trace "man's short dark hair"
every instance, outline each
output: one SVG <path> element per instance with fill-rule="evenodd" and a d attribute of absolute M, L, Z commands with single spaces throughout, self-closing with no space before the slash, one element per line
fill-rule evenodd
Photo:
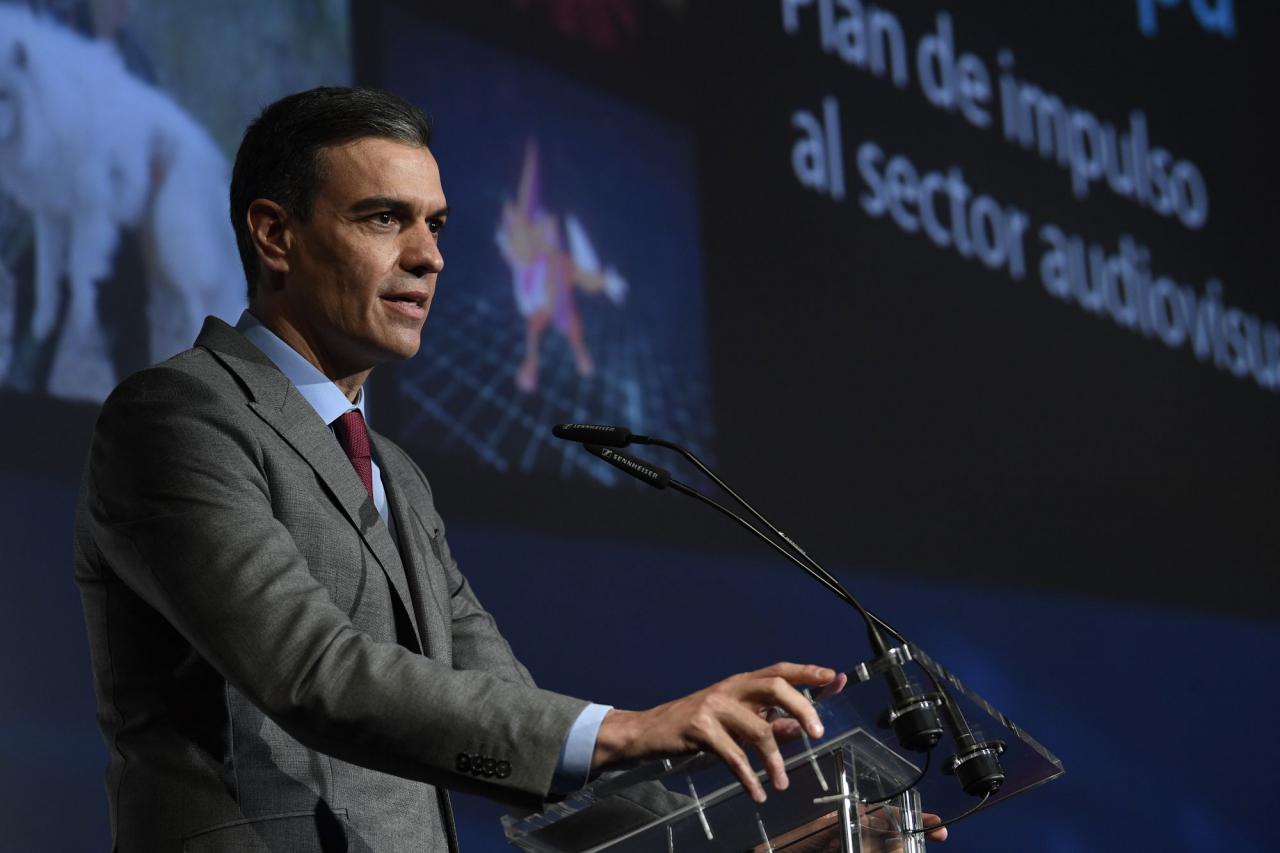
<path fill-rule="evenodd" d="M 324 148 L 371 137 L 392 139 L 428 148 L 432 134 L 431 122 L 419 108 L 395 95 L 378 89 L 358 87 L 319 87 L 285 97 L 266 107 L 246 131 L 236 156 L 230 187 L 230 215 L 251 299 L 254 294 L 259 273 L 258 256 L 247 225 L 247 210 L 254 199 L 265 198 L 276 202 L 290 215 L 306 221 L 310 218 L 318 189 L 325 176 Z"/>

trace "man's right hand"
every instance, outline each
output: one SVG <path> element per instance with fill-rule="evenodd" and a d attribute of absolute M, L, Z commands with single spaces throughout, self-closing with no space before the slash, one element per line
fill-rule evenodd
<path fill-rule="evenodd" d="M 813 706 L 796 686 L 823 686 L 837 680 L 837 673 L 830 668 L 781 662 L 762 670 L 736 675 L 690 695 L 645 711 L 609 710 L 598 732 L 592 763 L 593 770 L 602 770 L 622 762 L 707 750 L 714 752 L 724 761 L 756 802 L 763 802 L 767 796 L 742 747 L 749 744 L 758 753 L 776 790 L 785 790 L 789 783 L 778 744 L 776 726 L 765 719 L 765 712 L 776 707 L 784 710 L 813 738 L 821 737 L 824 729 Z"/>

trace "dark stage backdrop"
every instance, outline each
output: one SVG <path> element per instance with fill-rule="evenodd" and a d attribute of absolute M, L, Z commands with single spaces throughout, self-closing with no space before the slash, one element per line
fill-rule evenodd
<path fill-rule="evenodd" d="M 362 82 L 395 90 L 431 112 L 451 219 L 443 244 L 447 263 L 419 357 L 373 379 L 370 420 L 410 449 L 431 477 L 464 570 L 543 685 L 627 708 L 653 704 L 728 674 L 787 657 L 850 666 L 866 655 L 857 623 L 819 588 L 692 503 L 645 489 L 548 434 L 556 421 L 614 422 L 692 445 L 882 613 L 1062 758 L 1068 776 L 955 828 L 950 851 L 1264 850 L 1274 846 L 1266 822 L 1277 752 L 1267 663 L 1280 653 L 1273 575 L 1280 550 L 1280 298 L 1275 289 L 1278 172 L 1266 120 L 1277 27 L 1265 4 L 1223 0 L 1132 0 L 1061 3 L 801 1 L 479 0 L 467 4 L 390 0 L 288 4 L 135 2 L 127 12 L 71 1 L 0 4 L 0 399 L 0 525 L 9 590 L 0 607 L 9 652 L 0 659 L 0 847 L 24 850 L 106 850 L 108 829 L 84 633 L 70 568 L 71 509 L 96 406 L 117 378 L 181 347 L 206 312 L 235 318 L 242 294 L 222 196 L 239 131 L 264 102 L 312 84 Z M 495 805 L 457 798 L 465 850 L 504 850 Z M 17 155 L 36 132 L 41 156 Z"/>

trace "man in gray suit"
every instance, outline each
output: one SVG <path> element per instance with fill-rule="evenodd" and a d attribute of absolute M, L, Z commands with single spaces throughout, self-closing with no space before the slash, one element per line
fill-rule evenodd
<path fill-rule="evenodd" d="M 816 737 L 818 716 L 793 685 L 832 683 L 835 672 L 788 663 L 741 675 L 648 711 L 626 712 L 538 689 L 477 600 L 450 553 L 427 479 L 400 447 L 365 428 L 362 387 L 373 366 L 415 355 L 443 261 L 438 242 L 448 213 L 424 115 L 400 98 L 366 89 L 316 89 L 273 103 L 246 132 L 232 176 L 231 213 L 250 289 L 250 307 L 235 328 L 210 317 L 192 349 L 127 379 L 103 405 L 76 514 L 76 573 L 88 624 L 100 724 L 110 755 L 107 784 L 114 843 L 119 851 L 415 851 L 456 849 L 445 786 L 533 807 L 615 763 L 705 748 L 722 755 L 757 799 L 765 795 L 742 750 L 745 742 L 759 753 L 776 787 L 787 784 L 774 736 L 793 721 L 766 722 L 763 711 L 782 706 Z"/>

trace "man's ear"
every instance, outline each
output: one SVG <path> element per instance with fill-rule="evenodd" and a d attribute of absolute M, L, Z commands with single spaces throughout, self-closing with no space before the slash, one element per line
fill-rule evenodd
<path fill-rule="evenodd" d="M 292 236 L 287 228 L 288 216 L 285 210 L 277 203 L 268 199 L 259 198 L 250 203 L 246 216 L 250 237 L 254 243 L 261 268 L 268 273 L 282 274 L 289 271 L 287 256 L 292 244 Z"/>

